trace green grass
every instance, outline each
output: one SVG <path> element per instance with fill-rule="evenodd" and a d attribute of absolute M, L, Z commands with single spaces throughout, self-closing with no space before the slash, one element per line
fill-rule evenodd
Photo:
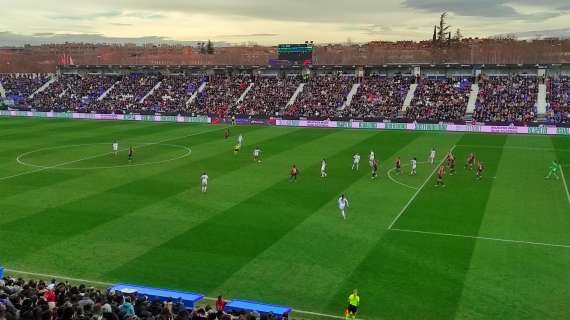
<path fill-rule="evenodd" d="M 562 180 L 543 180 L 548 164 L 554 159 L 570 166 L 570 139 L 562 137 L 427 133 L 423 132 L 311 129 L 264 127 L 231 127 L 232 138 L 223 140 L 224 126 L 0 118 L 0 264 L 11 269 L 108 282 L 127 282 L 273 303 L 325 314 L 341 316 L 349 293 L 357 287 L 362 295 L 361 318 L 366 319 L 566 319 L 570 313 L 570 207 Z M 434 188 L 433 166 L 421 163 L 417 177 L 407 175 L 409 159 L 416 157 L 423 162 L 434 145 L 439 157 L 455 146 L 458 175 L 446 177 L 447 188 Z M 468 153 L 475 152 L 486 164 L 485 178 L 480 181 L 462 167 Z M 372 148 L 381 162 L 380 178 L 371 181 L 366 158 Z M 135 161 L 129 165 L 124 149 L 118 157 L 110 154 L 112 140 L 118 139 L 122 149 L 135 146 Z M 341 193 L 346 193 L 351 203 L 346 221 L 341 220 L 335 201 Z M 387 173 L 398 155 L 404 160 L 404 175 L 392 175 L 401 185 L 388 179 Z M 302 172 L 298 183 L 288 183 L 289 167 L 295 162 Z M 250 153 L 257 144 L 265 151 L 263 164 L 253 163 Z M 200 192 L 199 176 L 206 170 L 211 178 L 207 195 Z M 360 172 L 351 171 L 351 154 L 358 151 L 363 157 Z M 231 150 L 240 132 L 245 138 L 245 147 L 238 156 Z M 329 177 L 321 180 L 319 172 L 322 157 L 329 161 Z"/>

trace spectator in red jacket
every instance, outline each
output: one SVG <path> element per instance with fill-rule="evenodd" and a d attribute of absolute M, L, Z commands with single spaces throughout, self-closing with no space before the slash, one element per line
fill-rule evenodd
<path fill-rule="evenodd" d="M 226 302 L 225 301 L 221 295 L 217 297 L 216 304 L 216 311 L 219 313 L 217 314 L 222 314 L 224 310 Z"/>

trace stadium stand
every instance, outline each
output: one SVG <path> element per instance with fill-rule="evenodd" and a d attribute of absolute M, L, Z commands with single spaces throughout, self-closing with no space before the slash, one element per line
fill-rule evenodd
<path fill-rule="evenodd" d="M 261 319 L 266 320 L 287 318 L 292 308 L 257 303 L 243 300 L 238 300 L 221 303 L 222 308 L 213 308 L 208 305 L 200 306 L 194 304 L 202 299 L 202 295 L 127 285 L 117 285 L 105 290 L 83 285 L 72 285 L 67 282 L 26 280 L 9 277 L 0 278 L 0 319 L 7 320 L 133 320 L 137 319 L 154 320 L 222 320 Z"/>
<path fill-rule="evenodd" d="M 397 117 L 398 113 L 401 109 L 413 78 L 396 77 L 390 78 L 375 76 L 361 79 L 361 84 L 352 100 L 350 106 L 338 112 L 339 116 L 346 118 L 359 119 L 366 119 L 385 118 L 392 119 Z"/>
<path fill-rule="evenodd" d="M 253 73 L 206 75 L 205 70 L 195 70 L 190 73 L 171 74 L 148 71 L 112 72 L 107 75 L 87 72 L 60 74 L 55 77 L 45 74 L 1 74 L 0 79 L 8 108 L 26 111 L 45 111 L 161 115 L 208 115 L 216 117 L 275 117 L 321 119 L 387 120 L 437 122 L 477 121 L 491 123 L 529 123 L 537 120 L 557 124 L 570 123 L 569 88 L 570 77 L 557 75 L 553 76 L 546 81 L 546 98 L 541 99 L 546 114 L 538 114 L 539 77 L 513 73 L 509 75 L 481 76 L 474 84 L 470 77 L 425 77 L 401 76 L 399 72 L 390 76 L 366 75 L 355 77 L 353 73 L 337 74 L 316 74 L 302 77 L 299 73 L 282 73 L 252 76 Z M 353 88 L 355 92 L 349 105 L 346 98 Z M 411 86 L 417 86 L 412 97 L 408 96 Z M 410 105 L 405 107 L 408 97 Z"/>
<path fill-rule="evenodd" d="M 470 79 L 463 79 L 457 80 L 445 78 L 436 78 L 434 79 L 421 79 L 416 90 L 410 106 L 406 111 L 405 116 L 408 119 L 418 121 L 428 120 L 433 121 L 457 121 L 463 119 L 467 106 L 471 85 Z"/>
<path fill-rule="evenodd" d="M 538 84 L 537 77 L 517 76 L 511 77 L 493 77 L 480 79 L 480 90 L 474 113 L 473 118 L 479 121 L 490 122 L 514 122 L 527 123 L 536 119 L 536 104 L 538 92 Z"/>
<path fill-rule="evenodd" d="M 158 113 L 183 113 L 188 111 L 187 103 L 193 94 L 199 87 L 201 83 L 205 80 L 203 75 L 190 76 L 182 75 L 170 75 L 163 78 L 160 86 L 151 95 L 147 96 L 143 103 L 143 109 Z"/>
<path fill-rule="evenodd" d="M 104 110 L 108 113 L 112 112 L 117 113 L 146 113 L 150 112 L 150 109 L 146 106 L 140 103 L 143 97 L 145 97 L 157 84 L 161 79 L 160 75 L 133 73 L 127 76 L 123 76 L 110 93 L 101 101 L 97 101 L 95 108 L 99 110 Z"/>
<path fill-rule="evenodd" d="M 547 99 L 548 103 L 547 110 L 547 118 L 548 122 L 557 124 L 570 122 L 570 77 L 549 78 L 547 89 L 548 89 Z"/>
<path fill-rule="evenodd" d="M 301 79 L 297 77 L 287 77 L 283 79 L 276 77 L 259 77 L 254 80 L 254 86 L 247 95 L 242 103 L 237 106 L 233 112 L 235 114 L 251 116 L 278 116 L 287 105 L 289 101 L 301 82 Z"/>
<path fill-rule="evenodd" d="M 236 105 L 239 98 L 249 85 L 251 81 L 251 77 L 247 75 L 239 75 L 231 77 L 221 76 L 214 76 L 210 78 L 206 86 L 205 90 L 199 93 L 198 96 L 191 106 L 190 111 L 197 114 L 213 114 L 221 116 L 226 116 L 230 114 L 232 109 Z"/>
<path fill-rule="evenodd" d="M 0 77 L 0 81 L 6 92 L 6 98 L 11 99 L 15 102 L 16 105 L 23 105 L 27 98 L 49 80 L 49 76 L 45 74 L 2 74 Z"/>
<path fill-rule="evenodd" d="M 355 81 L 355 77 L 343 75 L 320 75 L 310 78 L 305 85 L 303 91 L 292 106 L 288 107 L 283 113 L 288 116 L 313 117 L 334 117 L 339 109 L 343 105 L 347 98 L 347 96 Z"/>

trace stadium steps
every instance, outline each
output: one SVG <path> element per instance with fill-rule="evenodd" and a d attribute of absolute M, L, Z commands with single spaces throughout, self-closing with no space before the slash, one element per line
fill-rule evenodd
<path fill-rule="evenodd" d="M 305 85 L 305 83 L 300 83 L 296 90 L 292 96 L 287 104 L 287 107 L 293 105 L 295 102 L 297 98 L 303 90 Z"/>
<path fill-rule="evenodd" d="M 6 92 L 1 82 L 0 83 L 0 97 L 2 98 L 6 98 Z"/>
<path fill-rule="evenodd" d="M 53 83 L 58 79 L 54 76 L 52 78 L 39 88 L 35 91 L 29 96 L 30 99 L 34 97 L 37 94 L 44 91 L 46 89 Z"/>
<path fill-rule="evenodd" d="M 157 90 L 161 85 L 162 81 L 159 81 L 144 97 L 143 96 L 139 102 L 139 103 L 143 103 L 147 97 L 148 97 L 153 94 L 155 90 Z"/>
<path fill-rule="evenodd" d="M 543 116 L 546 114 L 548 102 L 547 104 L 547 89 L 546 84 L 539 84 L 539 87 L 537 99 L 537 116 Z"/>
<path fill-rule="evenodd" d="M 467 106 L 466 112 L 467 114 L 471 114 L 474 112 L 479 92 L 479 85 L 475 83 L 471 85 L 471 89 Z"/>
<path fill-rule="evenodd" d="M 253 82 L 249 84 L 249 85 L 240 96 L 237 101 L 237 103 L 239 103 L 243 102 L 249 92 L 250 92 L 254 85 L 254 83 Z"/>
<path fill-rule="evenodd" d="M 97 98 L 97 101 L 102 101 L 114 88 L 119 82 L 120 81 L 116 81 L 111 87 L 101 94 L 101 96 Z"/>
<path fill-rule="evenodd" d="M 417 84 L 411 84 L 403 104 L 402 113 L 406 113 L 405 112 L 409 106 L 410 106 L 415 94 L 415 92 L 418 86 Z"/>
<path fill-rule="evenodd" d="M 360 83 L 354 83 L 349 93 L 348 94 L 346 101 L 343 104 L 339 110 L 342 110 L 351 105 L 354 96 L 357 92 L 359 87 L 360 87 Z"/>
<path fill-rule="evenodd" d="M 207 82 L 202 82 L 198 89 L 198 90 L 195 91 L 187 101 L 186 104 L 188 106 L 192 104 L 195 100 L 197 98 L 198 94 L 204 91 L 207 85 Z"/>

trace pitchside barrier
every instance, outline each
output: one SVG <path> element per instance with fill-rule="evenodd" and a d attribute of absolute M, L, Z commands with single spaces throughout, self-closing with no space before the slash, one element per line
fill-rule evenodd
<path fill-rule="evenodd" d="M 245 300 L 231 300 L 225 307 L 225 312 L 238 312 L 243 311 L 247 312 L 256 311 L 262 315 L 275 315 L 280 317 L 284 317 L 291 313 L 292 309 L 293 308 L 274 305 L 267 304 L 263 304 Z"/>
<path fill-rule="evenodd" d="M 173 301 L 180 299 L 184 306 L 189 309 L 193 309 L 196 303 L 204 298 L 203 295 L 194 293 L 163 289 L 140 286 L 125 284 L 117 284 L 108 289 L 111 291 L 116 291 L 121 292 L 125 294 L 134 294 L 142 296 L 146 296 L 152 300 L 159 298 L 161 301 L 165 301 L 169 299 Z"/>
<path fill-rule="evenodd" d="M 77 113 L 57 112 L 44 112 L 0 110 L 0 116 L 27 117 L 52 118 L 67 119 L 80 119 L 103 120 L 143 121 L 152 122 L 170 122 L 193 123 L 211 123 L 211 118 L 206 116 L 187 117 L 181 116 L 171 116 L 149 115 L 116 114 Z"/>
<path fill-rule="evenodd" d="M 535 127 L 519 126 L 510 125 L 506 126 L 471 124 L 448 124 L 444 123 L 438 124 L 412 123 L 371 122 L 353 121 L 335 121 L 287 120 L 271 118 L 269 119 L 260 119 L 238 118 L 234 120 L 237 125 L 269 125 L 299 127 L 338 128 L 365 129 L 390 130 L 429 131 L 446 132 L 468 132 L 512 134 L 551 135 L 570 135 L 570 128 L 545 125 Z M 224 123 L 232 123 L 232 119 L 214 118 L 203 116 L 190 117 L 178 116 L 139 115 L 80 113 L 43 112 L 0 110 L 0 116 L 25 117 L 55 118 L 76 119 L 109 120 L 138 121 L 167 122 L 194 123 L 211 123 L 215 124 Z"/>

